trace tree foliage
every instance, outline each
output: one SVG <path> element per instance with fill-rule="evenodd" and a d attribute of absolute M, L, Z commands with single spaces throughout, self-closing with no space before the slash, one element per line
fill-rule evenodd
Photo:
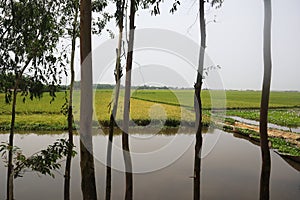
<path fill-rule="evenodd" d="M 205 1 L 211 5 L 211 7 L 213 7 L 217 9 L 221 8 L 222 4 L 223 4 L 224 0 L 207 0 Z"/>
<path fill-rule="evenodd" d="M 38 152 L 28 157 L 25 156 L 20 148 L 15 146 L 13 147 L 6 143 L 2 143 L 0 146 L 0 150 L 1 156 L 4 161 L 4 163 L 8 164 L 7 156 L 9 151 L 12 151 L 14 156 L 13 162 L 14 168 L 14 178 L 22 177 L 28 169 L 34 171 L 38 172 L 44 175 L 51 175 L 54 179 L 54 175 L 53 171 L 60 169 L 61 165 L 59 161 L 68 155 L 69 147 L 71 145 L 67 140 L 63 139 L 58 139 L 55 143 L 50 145 L 45 149 Z M 76 155 L 76 151 L 72 150 L 71 154 L 73 157 Z"/>
<path fill-rule="evenodd" d="M 27 95 L 32 101 L 33 99 L 34 98 L 41 98 L 43 93 L 43 92 L 48 91 L 49 87 L 47 88 L 41 81 L 34 77 L 27 76 L 23 76 L 19 78 L 18 88 L 21 92 L 21 96 L 23 96 L 23 102 L 25 102 Z M 12 94 L 14 85 L 16 78 L 14 74 L 10 73 L 7 74 L 3 73 L 4 74 L 0 74 L 0 91 L 5 93 L 5 101 L 6 103 L 10 103 L 12 99 Z"/>
<path fill-rule="evenodd" d="M 8 81 L 14 85 L 15 85 L 26 94 L 31 92 L 32 87 L 31 83 L 35 82 L 54 85 L 60 82 L 59 75 L 65 72 L 64 55 L 58 54 L 57 45 L 63 32 L 62 26 L 63 21 L 57 19 L 60 9 L 60 0 L 46 1 L 38 0 L 34 1 L 28 0 L 1 1 L 0 4 L 0 60 L 1 71 L 2 76 L 6 76 L 8 79 L 13 77 L 16 79 Z M 22 80 L 25 73 L 27 77 L 33 77 L 27 86 L 19 82 L 19 79 Z M 9 84 L 3 83 L 4 84 L 12 88 Z M 36 96 L 34 93 L 31 97 Z"/>
<path fill-rule="evenodd" d="M 164 0 L 143 0 L 141 4 L 142 4 L 142 8 L 146 9 L 150 9 L 151 15 L 159 15 L 160 13 L 160 4 L 164 2 Z M 173 12 L 177 11 L 178 7 L 181 4 L 179 0 L 172 0 L 174 1 L 170 10 L 170 13 L 175 13 Z"/>
<path fill-rule="evenodd" d="M 150 8 L 151 12 L 151 15 L 159 15 L 160 13 L 160 4 L 165 2 L 163 1 L 165 0 L 146 0 L 142 1 L 143 8 Z M 221 7 L 224 0 L 206 0 L 205 2 L 210 4 L 210 6 L 215 8 L 217 9 Z M 172 0 L 174 1 L 171 8 L 169 12 L 173 14 L 178 10 L 178 6 L 182 5 L 181 4 L 179 0 Z"/>
<path fill-rule="evenodd" d="M 113 17 L 113 15 L 109 14 L 110 13 L 104 11 L 108 4 L 108 1 L 106 0 L 95 0 L 93 1 L 92 2 L 92 11 L 94 15 L 95 20 L 93 20 L 92 25 L 93 25 L 92 29 L 92 33 L 95 34 L 101 34 L 102 30 L 104 29 L 106 25 Z M 115 1 L 118 2 L 118 0 Z"/>

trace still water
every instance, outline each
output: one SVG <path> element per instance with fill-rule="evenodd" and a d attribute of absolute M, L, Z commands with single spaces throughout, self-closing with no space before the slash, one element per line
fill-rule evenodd
<path fill-rule="evenodd" d="M 130 136 L 130 146 L 133 153 L 134 183 L 134 199 L 152 200 L 159 199 L 177 199 L 184 200 L 193 198 L 193 173 L 194 151 L 194 134 L 179 133 L 175 135 L 155 135 L 135 134 Z M 218 130 L 209 130 L 204 136 L 204 144 L 202 156 L 201 199 L 258 199 L 261 162 L 259 147 L 246 140 L 235 137 L 231 134 Z M 56 200 L 63 199 L 63 170 L 55 173 L 55 179 L 31 172 L 26 173 L 24 177 L 15 180 L 15 200 Z M 270 192 L 271 199 L 299 199 L 300 193 L 300 173 L 275 153 L 271 151 L 272 160 Z M 33 134 L 15 134 L 15 144 L 21 148 L 26 155 L 30 155 L 52 143 L 58 138 L 68 137 L 64 134 L 45 134 L 41 135 Z M 112 162 L 115 169 L 112 174 L 112 199 L 124 199 L 125 178 L 122 171 L 123 165 L 123 158 L 120 150 L 121 144 L 121 136 L 115 136 Z M 104 199 L 105 187 L 105 163 L 107 136 L 97 135 L 94 139 L 96 178 L 99 199 Z M 73 159 L 71 183 L 71 199 L 81 199 L 79 159 L 79 154 Z M 6 168 L 0 160 L 0 200 L 5 199 Z M 7 141 L 8 134 L 0 134 L 0 141 Z M 79 146 L 79 137 L 75 135 L 76 146 Z"/>

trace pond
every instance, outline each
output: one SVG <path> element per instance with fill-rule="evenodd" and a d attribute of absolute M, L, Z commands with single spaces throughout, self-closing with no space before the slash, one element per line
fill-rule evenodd
<path fill-rule="evenodd" d="M 189 133 L 179 133 L 175 135 L 163 135 L 135 134 L 130 136 L 130 145 L 133 152 L 134 182 L 134 199 L 152 200 L 157 199 L 193 199 L 193 179 L 194 145 L 194 135 Z M 259 189 L 261 164 L 260 147 L 246 140 L 216 129 L 211 129 L 204 136 L 204 144 L 202 155 L 201 199 L 259 199 Z M 63 199 L 63 170 L 55 173 L 55 179 L 31 172 L 26 173 L 24 177 L 15 180 L 15 200 L 54 200 Z M 300 195 L 300 172 L 271 150 L 272 161 L 270 191 L 271 199 L 298 199 Z M 23 149 L 25 154 L 30 155 L 52 143 L 58 138 L 64 138 L 67 134 L 30 134 L 15 134 L 15 144 Z M 112 185 L 112 199 L 124 199 L 125 175 L 120 171 L 123 167 L 123 157 L 119 150 L 121 146 L 121 136 L 114 136 L 113 160 Z M 94 139 L 96 178 L 99 199 L 104 199 L 105 187 L 105 160 L 107 136 L 96 135 Z M 79 160 L 79 154 L 73 159 L 71 185 L 71 199 L 81 199 Z M 0 160 L 0 172 L 1 176 L 0 187 L 0 199 L 5 199 L 6 169 Z M 0 141 L 7 141 L 8 134 L 0 134 Z M 75 135 L 76 146 L 78 147 L 79 137 Z"/>

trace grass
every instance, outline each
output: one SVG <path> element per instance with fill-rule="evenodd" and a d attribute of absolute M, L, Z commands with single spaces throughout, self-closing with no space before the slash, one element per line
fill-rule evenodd
<path fill-rule="evenodd" d="M 56 93 L 57 96 L 53 102 L 51 102 L 51 98 L 52 99 L 48 93 L 45 93 L 41 99 L 33 99 L 33 101 L 32 101 L 28 98 L 27 97 L 24 104 L 23 100 L 23 96 L 18 95 L 16 107 L 16 112 L 19 114 L 38 114 L 36 113 L 43 114 L 60 114 L 61 108 L 62 106 L 65 102 L 65 93 L 64 92 L 60 92 Z M 0 93 L 0 114 L 10 114 L 11 112 L 11 105 L 5 103 L 4 94 Z"/>
<path fill-rule="evenodd" d="M 227 100 L 227 107 L 228 109 L 233 108 L 259 108 L 260 106 L 261 92 L 257 91 L 228 91 L 226 92 Z M 269 107 L 272 108 L 287 108 L 300 107 L 300 92 L 271 92 L 270 96 L 270 100 Z"/>
<path fill-rule="evenodd" d="M 142 119 L 140 120 L 147 119 L 164 119 L 164 118 L 181 120 L 180 119 L 189 121 L 193 120 L 194 116 L 192 112 L 186 109 L 177 106 L 164 104 L 157 104 L 153 102 L 145 101 L 137 99 L 131 99 L 131 106 L 130 111 L 131 115 L 131 119 L 135 120 Z M 102 120 L 109 119 L 109 108 L 108 106 L 111 100 L 112 93 L 107 91 L 103 92 L 98 90 L 95 95 L 95 108 L 96 114 L 98 119 Z M 124 102 L 123 101 L 123 92 L 120 99 L 119 99 L 117 119 L 122 119 Z"/>
<path fill-rule="evenodd" d="M 195 118 L 193 107 L 193 90 L 138 90 L 132 93 L 130 112 L 131 124 L 135 124 L 143 126 L 150 124 L 159 126 L 172 127 L 176 127 L 182 122 L 193 127 Z M 67 124 L 66 116 L 61 113 L 62 106 L 65 102 L 66 92 L 58 92 L 55 100 L 51 103 L 51 97 L 45 93 L 42 99 L 27 100 L 23 104 L 23 97 L 18 96 L 16 111 L 16 130 L 67 130 Z M 270 110 L 269 115 L 269 119 L 271 123 L 287 126 L 300 126 L 300 108 L 294 109 L 299 106 L 300 98 L 300 93 L 294 92 L 271 92 L 270 106 L 277 109 Z M 227 115 L 234 115 L 249 119 L 259 120 L 259 110 L 260 92 L 250 91 L 226 91 L 226 101 Z M 109 124 L 110 106 L 113 90 L 97 90 L 94 94 L 94 126 L 98 122 L 105 126 Z M 209 91 L 205 90 L 202 94 L 202 101 L 204 110 L 203 121 L 204 126 L 208 126 L 210 122 L 210 114 L 209 110 L 213 101 L 216 108 L 224 108 L 222 96 L 222 91 Z M 4 99 L 4 95 L 0 93 L 0 130 L 8 130 L 10 127 L 10 115 L 11 105 L 5 104 Z M 280 152 L 288 153 L 292 155 L 300 155 L 300 150 L 282 139 L 278 138 L 270 138 L 273 148 L 279 149 Z M 80 107 L 79 99 L 80 95 L 79 91 L 74 91 L 74 117 L 75 121 L 79 121 Z M 124 91 L 122 90 L 120 96 L 116 119 L 121 123 L 122 119 L 124 102 L 123 101 Z M 259 135 L 255 131 L 243 130 L 238 130 L 240 134 L 249 137 L 259 139 Z M 234 124 L 234 120 L 226 117 L 225 121 L 230 124 Z M 233 131 L 229 125 L 228 131 Z M 279 108 L 290 108 L 288 109 L 278 109 Z"/>
<path fill-rule="evenodd" d="M 213 101 L 215 107 L 219 108 L 234 109 L 258 109 L 260 105 L 261 92 L 257 91 L 212 91 L 204 90 L 201 95 L 204 109 L 210 109 Z M 137 99 L 148 101 L 161 103 L 171 105 L 181 105 L 185 107 L 192 108 L 194 103 L 193 94 L 194 96 L 193 90 L 137 90 L 132 94 L 132 98 Z M 270 108 L 289 108 L 300 107 L 300 92 L 271 92 L 270 99 Z M 224 98 L 226 94 L 226 100 Z"/>
<path fill-rule="evenodd" d="M 133 92 L 131 102 L 131 120 L 141 125 L 145 125 L 149 124 L 151 120 L 159 122 L 164 121 L 166 126 L 176 126 L 182 121 L 190 124 L 193 123 L 195 118 L 193 108 L 193 90 L 137 90 Z M 23 104 L 23 97 L 18 96 L 17 105 L 16 109 L 17 113 L 16 125 L 17 129 L 24 129 L 40 130 L 44 129 L 55 130 L 66 128 L 66 117 L 61 114 L 61 108 L 65 101 L 66 92 L 58 92 L 55 100 L 51 103 L 51 98 L 48 94 L 44 94 L 43 98 L 33 100 L 27 99 Z M 260 100 L 260 92 L 256 91 L 226 91 L 226 104 L 222 105 L 224 92 L 220 91 L 212 91 L 204 90 L 202 93 L 203 108 L 206 109 L 203 119 L 204 125 L 208 125 L 210 122 L 209 110 L 213 101 L 214 107 L 222 108 L 226 107 L 229 115 L 235 115 L 249 119 L 258 120 L 258 111 L 247 110 L 247 109 L 258 108 Z M 108 124 L 110 110 L 109 106 L 112 98 L 112 90 L 96 90 L 94 97 L 94 110 L 95 115 L 94 120 L 99 121 L 103 124 Z M 292 108 L 300 106 L 300 92 L 271 92 L 270 106 L 276 108 Z M 298 112 L 282 110 L 278 110 L 270 111 L 270 121 L 273 123 L 286 126 L 300 126 L 299 109 Z M 0 94 L 0 128 L 5 129 L 9 128 L 10 122 L 11 105 L 5 104 L 4 98 L 4 94 Z M 74 91 L 74 116 L 75 120 L 79 120 L 79 110 L 80 106 L 79 101 L 80 95 L 79 91 Z M 121 120 L 123 115 L 123 89 L 120 96 L 117 116 L 117 120 Z M 242 109 L 240 111 L 234 109 Z"/>
<path fill-rule="evenodd" d="M 269 110 L 268 118 L 269 122 L 275 124 L 288 127 L 300 127 L 300 109 L 282 109 L 278 110 Z M 237 116 L 248 119 L 259 121 L 260 115 L 259 110 L 229 110 L 226 115 Z"/>
<path fill-rule="evenodd" d="M 58 92 L 54 101 L 51 103 L 51 98 L 48 94 L 44 94 L 43 98 L 39 99 L 34 99 L 32 102 L 29 98 L 23 104 L 23 97 L 18 96 L 16 111 L 17 111 L 16 120 L 16 130 L 65 130 L 67 126 L 66 117 L 61 112 L 61 108 L 65 101 L 65 92 Z M 194 113 L 189 109 L 173 105 L 162 104 L 136 99 L 131 99 L 131 104 L 130 115 L 131 121 L 139 125 L 147 125 L 153 120 L 153 124 L 160 125 L 163 121 L 165 126 L 178 126 L 182 122 L 193 125 L 194 121 Z M 94 122 L 100 122 L 104 127 L 108 125 L 110 113 L 110 105 L 112 97 L 112 90 L 97 90 L 94 95 Z M 10 115 L 11 105 L 5 104 L 4 99 L 4 95 L 0 93 L 0 99 L 3 99 L 0 103 L 0 130 L 8 130 L 10 126 L 10 121 L 11 117 Z M 74 96 L 74 117 L 75 121 L 79 121 L 80 111 L 79 112 L 80 105 L 79 101 L 80 95 L 79 91 L 75 91 Z M 118 112 L 116 117 L 117 121 L 121 121 L 123 114 L 123 108 L 124 104 L 123 99 L 123 91 L 121 91 L 118 108 Z M 203 117 L 204 125 L 208 126 L 209 121 L 210 121 L 208 112 L 205 112 L 208 114 Z"/>
<path fill-rule="evenodd" d="M 17 114 L 16 117 L 16 124 L 15 126 L 16 130 L 65 130 L 67 126 L 67 121 L 65 117 L 61 114 L 47 114 L 43 113 L 45 114 Z M 7 114 L 4 114 L 0 115 L 0 130 L 9 130 L 10 128 L 10 120 L 11 116 Z"/>
<path fill-rule="evenodd" d="M 259 120 L 259 110 L 261 94 L 259 91 L 226 91 L 224 95 L 221 91 L 212 91 L 204 90 L 202 93 L 203 109 L 210 109 L 213 101 L 214 103 L 214 107 L 218 108 L 222 108 L 226 107 L 227 111 L 227 115 L 231 115 L 253 120 Z M 300 127 L 300 92 L 271 92 L 270 99 L 270 106 L 273 110 L 269 110 L 269 121 L 275 124 L 290 127 Z M 137 90 L 132 94 L 132 98 L 151 102 L 155 102 L 170 105 L 181 105 L 188 109 L 193 110 L 193 90 Z M 226 93 L 226 101 L 222 98 Z"/>

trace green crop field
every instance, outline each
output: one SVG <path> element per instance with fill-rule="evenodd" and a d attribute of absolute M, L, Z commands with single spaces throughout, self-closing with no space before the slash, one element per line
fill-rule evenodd
<path fill-rule="evenodd" d="M 203 108 L 208 110 L 211 106 L 211 102 L 213 102 L 215 107 L 220 107 L 226 105 L 227 109 L 259 108 L 260 104 L 261 92 L 257 91 L 212 91 L 204 90 L 202 93 Z M 174 105 L 179 105 L 186 106 L 192 108 L 193 106 L 193 96 L 194 94 L 192 90 L 137 90 L 132 94 L 132 98 Z M 270 99 L 270 108 L 283 108 L 300 107 L 300 92 L 271 92 Z"/>
<path fill-rule="evenodd" d="M 136 121 L 141 120 L 149 121 L 150 119 L 161 120 L 167 119 L 169 120 L 194 122 L 193 103 L 193 90 L 136 90 L 132 92 L 131 107 L 131 119 Z M 16 125 L 17 129 L 37 129 L 41 130 L 48 129 L 62 129 L 66 127 L 66 118 L 61 112 L 61 108 L 65 101 L 66 92 L 58 92 L 54 101 L 51 102 L 51 97 L 46 93 L 42 98 L 33 100 L 27 99 L 23 103 L 23 97 L 19 95 L 16 110 L 17 112 Z M 227 115 L 233 115 L 240 116 L 245 118 L 257 120 L 259 115 L 258 110 L 260 102 L 260 92 L 256 91 L 212 91 L 204 90 L 202 93 L 203 108 L 209 110 L 211 106 L 218 108 L 227 108 Z M 270 118 L 272 123 L 288 126 L 300 126 L 299 112 L 295 114 L 290 110 L 300 106 L 300 92 L 271 92 L 270 107 L 277 108 L 276 111 L 270 111 Z M 112 97 L 112 90 L 96 90 L 94 97 L 94 110 L 95 115 L 94 120 L 102 122 L 106 122 L 109 120 L 110 104 Z M 0 94 L 0 129 L 9 129 L 10 120 L 11 105 L 5 103 L 4 98 L 4 94 Z M 80 95 L 79 91 L 74 91 L 74 116 L 75 120 L 79 120 L 79 101 Z M 121 92 L 118 109 L 117 120 L 122 119 L 123 103 L 123 90 Z M 209 112 L 205 110 L 204 122 L 209 124 Z M 255 110 L 244 110 L 246 109 L 257 109 Z"/>
<path fill-rule="evenodd" d="M 18 96 L 16 111 L 17 112 L 16 123 L 16 129 L 21 129 L 26 130 L 30 129 L 39 130 L 50 130 L 59 129 L 57 130 L 65 129 L 67 124 L 65 116 L 61 112 L 62 105 L 65 103 L 65 92 L 58 92 L 54 101 L 51 102 L 51 98 L 48 94 L 44 94 L 43 98 L 39 99 L 34 99 L 32 102 L 29 98 L 23 103 L 23 96 Z M 131 111 L 130 116 L 133 121 L 147 122 L 151 119 L 158 120 L 185 121 L 190 122 L 194 121 L 194 115 L 192 111 L 175 105 L 159 104 L 147 101 L 144 101 L 136 99 L 131 99 Z M 112 97 L 112 90 L 97 90 L 94 95 L 94 121 L 99 121 L 107 124 L 110 113 L 110 105 Z M 5 104 L 4 98 L 4 94 L 0 94 L 0 129 L 9 129 L 10 124 L 11 104 Z M 74 93 L 74 117 L 75 121 L 79 121 L 79 110 L 80 106 L 79 102 L 80 94 L 77 90 Z M 123 91 L 121 91 L 119 102 L 117 117 L 117 120 L 122 119 L 123 103 Z M 207 124 L 210 120 L 205 117 L 204 119 Z"/>
<path fill-rule="evenodd" d="M 211 107 L 218 108 L 227 108 L 227 115 L 232 115 L 259 121 L 259 112 L 261 92 L 257 91 L 211 91 L 205 90 L 201 93 L 203 108 L 206 109 L 211 109 Z M 271 92 L 270 97 L 270 105 L 269 120 L 271 123 L 291 127 L 300 127 L 300 92 Z M 179 106 L 179 105 L 193 110 L 193 96 L 194 94 L 192 90 L 139 90 L 132 93 L 132 98 L 147 101 Z"/>

